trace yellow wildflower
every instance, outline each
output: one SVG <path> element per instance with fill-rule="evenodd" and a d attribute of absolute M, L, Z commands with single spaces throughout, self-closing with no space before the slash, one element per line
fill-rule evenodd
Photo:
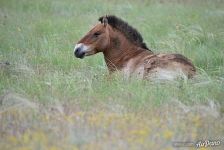
<path fill-rule="evenodd" d="M 163 134 L 163 137 L 167 139 L 171 139 L 173 136 L 173 132 L 170 130 L 165 130 Z"/>

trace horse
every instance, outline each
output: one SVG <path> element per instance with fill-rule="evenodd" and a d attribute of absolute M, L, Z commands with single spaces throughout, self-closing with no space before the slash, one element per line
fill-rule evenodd
<path fill-rule="evenodd" d="M 113 15 L 105 15 L 107 16 L 102 16 L 98 19 L 99 23 L 96 24 L 84 37 L 79 40 L 75 46 L 74 50 L 74 54 L 76 57 L 81 59 L 87 56 L 93 55 L 97 53 L 102 52 L 104 56 L 105 61 L 110 74 L 116 71 L 120 71 L 127 77 L 135 75 L 142 79 L 152 79 L 150 78 L 165 79 L 172 80 L 179 77 L 187 79 L 192 77 L 196 74 L 196 70 L 194 66 L 190 60 L 184 56 L 180 54 L 168 54 L 160 53 L 154 54 L 147 46 L 144 42 L 142 37 L 140 33 L 126 22 L 119 18 Z"/>

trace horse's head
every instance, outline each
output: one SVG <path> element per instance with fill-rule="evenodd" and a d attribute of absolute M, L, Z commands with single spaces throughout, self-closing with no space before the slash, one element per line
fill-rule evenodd
<path fill-rule="evenodd" d="M 110 42 L 109 37 L 109 32 L 108 27 L 109 29 L 108 21 L 106 17 L 104 17 L 98 20 L 102 22 L 98 24 L 85 35 L 76 45 L 74 49 L 74 55 L 78 58 L 84 58 L 84 56 L 87 56 L 95 54 L 99 52 L 103 52 L 108 46 Z"/>

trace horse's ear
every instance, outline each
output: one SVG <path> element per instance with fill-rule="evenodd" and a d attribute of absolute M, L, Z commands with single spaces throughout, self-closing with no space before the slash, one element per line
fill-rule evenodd
<path fill-rule="evenodd" d="M 100 17 L 99 20 L 104 26 L 105 28 L 106 26 L 108 23 L 108 21 L 107 16 L 103 16 L 105 17 Z"/>
<path fill-rule="evenodd" d="M 105 28 L 108 23 L 108 21 L 107 17 L 104 17 L 102 21 L 104 26 Z"/>

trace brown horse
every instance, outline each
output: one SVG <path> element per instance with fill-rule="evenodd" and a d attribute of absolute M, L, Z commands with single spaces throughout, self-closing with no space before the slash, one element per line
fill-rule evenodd
<path fill-rule="evenodd" d="M 119 18 L 115 16 L 103 16 L 99 18 L 100 23 L 99 23 L 84 36 L 76 45 L 74 49 L 74 54 L 77 58 L 81 58 L 101 52 L 104 54 L 105 61 L 110 73 L 117 71 L 121 71 L 128 77 L 131 75 L 136 75 L 141 78 L 145 78 L 172 79 L 179 77 L 190 78 L 195 74 L 196 70 L 194 66 L 191 61 L 182 55 L 178 54 L 155 54 L 150 50 L 149 50 L 144 42 L 142 37 L 138 31 Z"/>

